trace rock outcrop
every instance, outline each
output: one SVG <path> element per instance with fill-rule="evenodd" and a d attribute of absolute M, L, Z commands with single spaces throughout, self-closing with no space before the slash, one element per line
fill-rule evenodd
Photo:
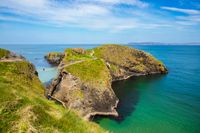
<path fill-rule="evenodd" d="M 57 65 L 60 63 L 64 56 L 64 54 L 63 53 L 55 52 L 51 52 L 49 53 L 45 56 L 45 60 L 46 58 L 50 64 Z"/>
<path fill-rule="evenodd" d="M 92 116 L 97 114 L 102 115 L 110 115 L 117 116 L 116 108 L 119 101 L 112 89 L 111 85 L 113 81 L 126 79 L 132 76 L 146 75 L 153 74 L 163 74 L 168 72 L 165 66 L 151 55 L 142 51 L 127 47 L 128 46 L 112 45 L 103 45 L 89 50 L 85 50 L 81 48 L 69 48 L 65 50 L 64 55 L 59 65 L 60 73 L 57 78 L 53 81 L 48 90 L 48 96 L 60 102 L 67 108 L 75 109 L 84 118 L 88 119 Z"/>

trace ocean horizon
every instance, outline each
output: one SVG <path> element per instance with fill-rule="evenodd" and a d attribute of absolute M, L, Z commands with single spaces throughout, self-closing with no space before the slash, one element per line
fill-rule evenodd
<path fill-rule="evenodd" d="M 135 45 L 138 46 L 158 46 L 160 45 L 169 46 L 167 45 L 172 46 L 199 46 L 200 44 L 200 42 L 191 42 L 183 43 L 179 42 L 177 43 L 173 43 L 157 42 L 132 42 L 130 43 L 0 43 L 1 46 L 8 45 L 19 45 L 17 46 L 22 45 L 46 45 L 44 46 L 51 45 L 70 45 L 68 46 L 75 45 L 80 46 L 84 45 L 89 46 L 87 45 L 97 46 L 107 44 L 117 44 L 129 46 Z"/>

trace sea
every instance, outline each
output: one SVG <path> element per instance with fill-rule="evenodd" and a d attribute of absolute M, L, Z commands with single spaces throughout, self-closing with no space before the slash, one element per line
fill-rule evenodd
<path fill-rule="evenodd" d="M 157 75 L 134 77 L 127 79 L 129 80 L 118 81 L 113 83 L 112 87 L 120 101 L 117 110 L 120 113 L 118 118 L 99 116 L 97 116 L 91 119 L 103 128 L 113 133 L 200 133 L 200 46 L 196 45 L 129 45 L 127 46 L 143 50 L 151 54 L 164 63 L 170 72 L 165 75 Z M 58 72 L 56 67 L 49 64 L 44 58 L 45 54 L 52 51 L 63 52 L 65 48 L 70 48 L 79 47 L 89 49 L 98 46 L 97 44 L 87 44 L 83 45 L 73 44 L 57 44 L 53 45 L 41 44 L 34 45 L 29 44 L 18 45 L 20 44 L 12 45 L 4 45 L 0 44 L 0 48 L 5 48 L 19 54 L 25 56 L 27 60 L 33 63 L 38 71 L 40 80 L 45 84 L 47 83 L 56 77 Z"/>

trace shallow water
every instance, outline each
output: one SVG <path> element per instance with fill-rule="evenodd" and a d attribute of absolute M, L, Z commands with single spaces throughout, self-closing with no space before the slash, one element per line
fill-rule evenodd
<path fill-rule="evenodd" d="M 169 133 L 200 133 L 200 46 L 133 46 L 135 47 L 149 52 L 159 59 L 164 62 L 169 70 L 169 74 L 165 75 L 158 75 L 137 77 L 133 77 L 127 80 L 115 82 L 113 85 L 114 91 L 120 100 L 118 110 L 120 117 L 116 119 L 107 117 L 95 117 L 95 122 L 99 123 L 99 125 L 108 130 L 115 133 L 144 133 L 148 132 Z M 57 73 L 57 69 L 46 62 L 43 57 L 47 52 L 56 51 L 62 51 L 68 47 L 78 47 L 91 48 L 96 46 L 94 45 L 23 45 L 0 45 L 2 47 L 24 55 L 27 59 L 34 63 L 39 73 L 39 77 L 44 83 L 55 77 Z M 44 67 L 46 71 L 42 71 Z"/>

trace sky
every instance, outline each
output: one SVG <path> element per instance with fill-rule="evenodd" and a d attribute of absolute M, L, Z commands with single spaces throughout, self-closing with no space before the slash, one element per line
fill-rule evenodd
<path fill-rule="evenodd" d="M 0 0 L 0 44 L 73 44 L 90 44 L 113 43 L 117 43 L 124 44 L 132 42 L 152 42 L 177 43 L 200 42 L 200 0 Z"/>

